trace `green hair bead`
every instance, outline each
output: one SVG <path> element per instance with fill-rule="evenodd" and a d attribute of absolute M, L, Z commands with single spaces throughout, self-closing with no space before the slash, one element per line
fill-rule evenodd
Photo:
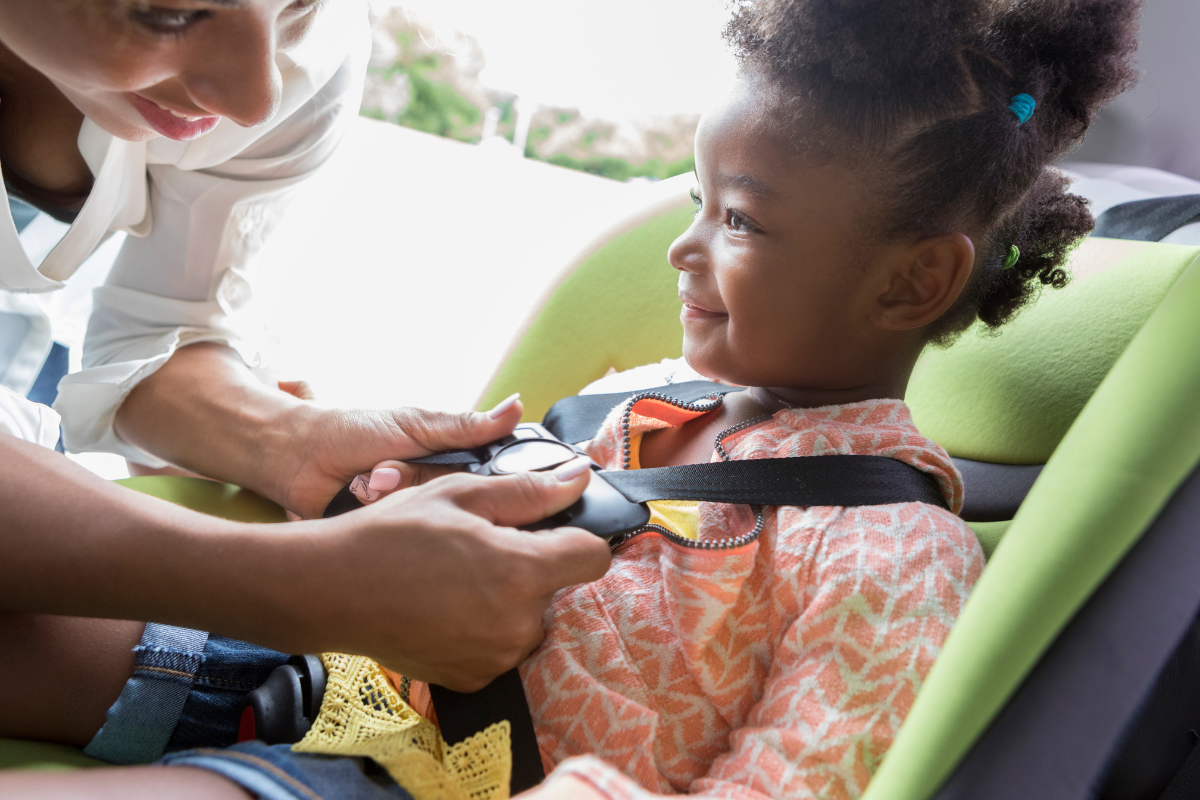
<path fill-rule="evenodd" d="M 1003 269 L 1009 269 L 1016 265 L 1020 257 L 1020 250 L 1016 245 L 1012 245 L 1004 264 Z"/>

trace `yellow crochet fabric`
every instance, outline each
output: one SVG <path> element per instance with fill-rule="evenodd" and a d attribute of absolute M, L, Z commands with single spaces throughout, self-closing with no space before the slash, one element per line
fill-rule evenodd
<path fill-rule="evenodd" d="M 368 757 L 384 767 L 395 781 L 417 800 L 508 800 L 511 771 L 511 740 L 508 720 L 494 725 L 464 741 L 448 748 L 435 725 L 415 712 L 398 694 L 379 665 L 365 657 L 324 653 L 321 657 L 328 674 L 326 689 L 320 712 L 308 734 L 292 748 L 295 752 L 352 757 Z"/>

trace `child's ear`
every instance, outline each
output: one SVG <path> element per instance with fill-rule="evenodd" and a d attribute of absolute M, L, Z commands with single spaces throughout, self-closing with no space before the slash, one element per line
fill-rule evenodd
<path fill-rule="evenodd" d="M 911 330 L 932 323 L 948 310 L 958 298 L 969 277 L 975 258 L 975 250 L 970 238 L 959 232 L 924 239 L 899 251 L 891 263 L 890 274 L 885 290 L 878 296 L 870 315 L 872 323 L 881 330 Z"/>

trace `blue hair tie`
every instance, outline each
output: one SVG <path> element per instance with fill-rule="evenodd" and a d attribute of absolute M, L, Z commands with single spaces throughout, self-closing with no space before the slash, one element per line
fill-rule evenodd
<path fill-rule="evenodd" d="M 1013 112 L 1019 121 L 1021 126 L 1030 119 L 1036 107 L 1036 102 L 1033 97 L 1025 93 L 1014 95 L 1008 108 Z"/>

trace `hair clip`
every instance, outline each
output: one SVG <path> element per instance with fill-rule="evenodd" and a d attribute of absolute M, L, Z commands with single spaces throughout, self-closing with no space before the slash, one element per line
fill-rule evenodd
<path fill-rule="evenodd" d="M 1025 93 L 1015 95 L 1008 106 L 1009 110 L 1013 112 L 1019 121 L 1019 125 L 1022 125 L 1030 119 L 1036 107 L 1036 102 L 1033 97 Z"/>
<path fill-rule="evenodd" d="M 1014 266 L 1018 262 L 1020 255 L 1020 250 L 1016 245 L 1012 245 L 1010 249 L 1004 264 L 1003 269 L 1008 269 Z"/>

